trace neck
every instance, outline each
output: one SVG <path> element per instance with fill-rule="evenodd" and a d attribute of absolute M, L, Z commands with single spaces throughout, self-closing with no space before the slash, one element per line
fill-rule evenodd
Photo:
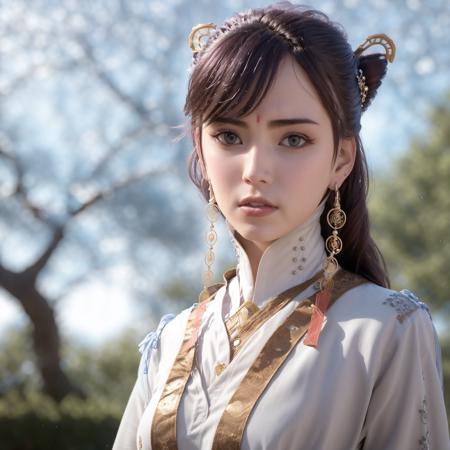
<path fill-rule="evenodd" d="M 255 280 L 261 258 L 264 252 L 269 245 L 262 243 L 257 243 L 246 239 L 236 233 L 236 238 L 241 244 L 248 258 L 250 264 L 252 275 L 253 280 Z"/>

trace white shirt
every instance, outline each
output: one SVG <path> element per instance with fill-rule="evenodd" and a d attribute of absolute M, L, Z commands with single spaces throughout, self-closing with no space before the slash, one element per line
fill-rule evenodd
<path fill-rule="evenodd" d="M 436 333 L 427 307 L 408 291 L 397 292 L 368 283 L 347 291 L 328 311 L 317 349 L 305 346 L 301 340 L 289 355 L 256 404 L 245 428 L 241 448 L 268 450 L 450 450 L 446 412 L 444 403 L 441 352 Z M 247 254 L 229 229 L 238 257 L 237 276 L 219 290 L 203 316 L 196 355 L 196 363 L 186 386 L 177 415 L 177 441 L 179 450 L 210 450 L 217 426 L 231 397 L 267 340 L 299 303 L 315 291 L 312 285 L 263 324 L 244 345 L 230 363 L 229 340 L 223 320 L 239 308 L 241 296 L 246 300 L 252 299 L 259 308 L 277 294 L 312 277 L 321 268 L 325 254 L 319 221 L 323 208 L 322 204 L 308 221 L 270 245 L 263 254 L 254 281 Z M 146 338 L 137 381 L 132 392 L 119 428 L 113 450 L 151 449 L 150 436 L 152 419 L 164 385 L 181 344 L 190 310 L 186 309 L 171 320 L 165 317 L 157 331 Z M 220 362 L 227 366 L 219 376 L 213 368 Z"/>

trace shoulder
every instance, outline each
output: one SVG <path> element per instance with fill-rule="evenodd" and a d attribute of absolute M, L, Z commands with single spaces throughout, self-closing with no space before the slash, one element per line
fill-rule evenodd
<path fill-rule="evenodd" d="M 428 305 L 408 289 L 394 290 L 382 287 L 371 282 L 367 282 L 347 291 L 333 306 L 330 310 L 329 318 L 333 332 L 342 334 L 342 344 L 348 348 L 354 348 L 375 365 L 371 366 L 375 373 L 386 364 L 396 358 L 403 361 L 406 368 L 421 364 L 420 361 L 430 361 L 426 364 L 435 365 L 439 375 L 442 371 L 441 352 L 438 337 Z"/>
<path fill-rule="evenodd" d="M 156 328 L 148 332 L 142 341 L 138 345 L 139 352 L 144 356 L 152 351 L 160 348 L 161 342 L 168 334 L 172 334 L 177 331 L 179 332 L 182 324 L 186 322 L 189 314 L 198 304 L 194 304 L 177 314 L 169 313 L 162 316 Z"/>
<path fill-rule="evenodd" d="M 370 282 L 365 282 L 345 292 L 333 306 L 330 310 L 329 319 L 344 331 L 349 340 L 355 339 L 366 344 L 372 342 L 381 348 L 386 347 L 392 348 L 399 344 L 403 339 L 410 339 L 414 341 L 421 340 L 420 347 L 427 346 L 432 347 L 436 345 L 436 332 L 428 305 L 409 290 L 405 289 L 399 291 L 383 287 Z"/>
<path fill-rule="evenodd" d="M 220 291 L 225 289 L 228 282 L 236 275 L 236 268 L 231 268 L 223 274 L 224 282 L 210 286 L 202 291 L 199 296 L 199 302 L 194 303 L 190 306 L 177 314 L 167 314 L 162 317 L 156 329 L 149 332 L 138 346 L 141 353 L 148 352 L 149 349 L 157 349 L 164 344 L 164 340 L 169 336 L 173 339 L 184 335 L 185 326 L 191 313 L 195 310 L 206 310 L 211 309 L 213 301 Z"/>
<path fill-rule="evenodd" d="M 151 396 L 153 381 L 159 370 L 162 353 L 162 344 L 168 331 L 171 329 L 177 330 L 176 325 L 181 323 L 184 317 L 191 308 L 189 308 L 176 315 L 171 313 L 163 315 L 159 321 L 158 325 L 150 331 L 145 336 L 138 345 L 138 349 L 141 354 L 137 377 L 137 385 L 146 404 L 149 402 Z"/>
<path fill-rule="evenodd" d="M 138 345 L 138 349 L 141 354 L 141 359 L 140 370 L 146 375 L 149 371 L 151 358 L 160 353 L 161 344 L 167 334 L 173 334 L 174 331 L 179 330 L 183 322 L 193 307 L 194 305 L 177 314 L 169 313 L 162 316 L 157 326 L 148 332 Z"/>
<path fill-rule="evenodd" d="M 204 311 L 209 309 L 213 303 L 211 298 L 199 303 L 194 303 L 177 314 L 170 313 L 163 315 L 157 326 L 146 335 L 143 340 L 139 343 L 138 348 L 142 356 L 142 360 L 148 362 L 143 364 L 144 368 L 144 373 L 148 373 L 148 363 L 151 357 L 156 353 L 160 355 L 163 353 L 172 352 L 178 348 L 182 341 L 184 336 L 188 320 L 191 314 L 197 311 Z"/>
<path fill-rule="evenodd" d="M 407 289 L 404 289 L 399 291 L 383 287 L 371 282 L 367 281 L 345 292 L 339 300 L 336 306 L 341 309 L 341 312 L 347 311 L 368 319 L 377 320 L 384 323 L 389 322 L 393 322 L 402 325 L 407 325 L 417 318 L 422 317 L 432 321 L 430 309 L 426 303 L 418 298 L 414 293 Z"/>
<path fill-rule="evenodd" d="M 430 309 L 427 304 L 418 298 L 414 293 L 407 289 L 404 289 L 400 291 L 389 290 L 382 301 L 382 305 L 391 308 L 396 319 L 400 324 L 404 323 L 409 317 L 415 318 L 420 317 L 424 317 L 430 320 L 432 320 Z"/>

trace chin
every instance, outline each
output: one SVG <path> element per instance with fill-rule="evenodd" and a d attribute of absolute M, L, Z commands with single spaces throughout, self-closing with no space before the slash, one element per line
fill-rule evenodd
<path fill-rule="evenodd" d="M 240 224 L 235 227 L 233 226 L 237 233 L 244 239 L 255 243 L 259 245 L 270 245 L 274 241 L 281 237 L 284 234 L 282 230 L 276 229 L 272 226 L 257 225 L 249 224 Z"/>

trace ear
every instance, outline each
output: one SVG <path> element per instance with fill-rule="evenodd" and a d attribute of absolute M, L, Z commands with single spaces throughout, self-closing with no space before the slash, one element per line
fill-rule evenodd
<path fill-rule="evenodd" d="M 333 172 L 330 182 L 329 189 L 334 190 L 336 186 L 339 188 L 351 172 L 353 168 L 355 162 L 356 154 L 356 142 L 354 137 L 353 137 L 340 140 L 338 152 L 334 163 Z"/>
<path fill-rule="evenodd" d="M 205 180 L 208 179 L 205 162 L 204 161 L 202 150 L 201 141 L 201 128 L 199 127 L 195 129 L 194 134 L 194 147 L 198 157 L 202 174 L 202 175 Z"/>

